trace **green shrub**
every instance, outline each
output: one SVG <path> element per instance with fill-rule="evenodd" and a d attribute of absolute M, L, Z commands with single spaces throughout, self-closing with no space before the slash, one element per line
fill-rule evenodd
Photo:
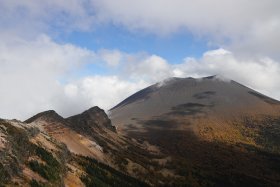
<path fill-rule="evenodd" d="M 52 153 L 51 153 L 47 151 L 43 148 L 41 147 L 37 147 L 35 151 L 36 151 L 36 155 L 38 156 L 48 164 L 46 165 L 50 165 L 50 166 L 58 168 L 60 164 L 59 163 L 53 156 Z"/>
<path fill-rule="evenodd" d="M 5 169 L 3 165 L 0 163 L 0 187 L 2 183 L 3 184 L 4 184 L 10 180 L 10 177 L 8 173 Z"/>
<path fill-rule="evenodd" d="M 45 165 L 38 163 L 38 161 L 33 160 L 29 162 L 29 165 L 30 169 L 37 173 L 46 179 L 50 181 L 55 181 L 59 179 L 59 172 L 57 168 L 46 165 Z"/>
<path fill-rule="evenodd" d="M 101 163 L 91 158 L 87 157 L 77 157 L 77 160 L 79 160 L 79 164 L 83 167 L 86 172 L 86 175 L 81 176 L 81 180 L 89 187 L 94 186 L 131 186 L 135 187 L 139 186 L 143 187 L 148 185 L 134 178 L 120 172 L 114 169 L 107 165 Z"/>
<path fill-rule="evenodd" d="M 33 179 L 30 181 L 30 186 L 33 187 L 45 187 L 45 185 L 40 183 Z"/>

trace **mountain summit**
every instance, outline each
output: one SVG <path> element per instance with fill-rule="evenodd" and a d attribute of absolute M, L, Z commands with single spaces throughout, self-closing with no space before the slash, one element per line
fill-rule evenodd
<path fill-rule="evenodd" d="M 118 131 L 129 137 L 141 142 L 147 142 L 158 147 L 170 160 L 164 164 L 164 168 L 174 175 L 182 178 L 180 185 L 201 186 L 261 186 L 265 185 L 272 186 L 280 185 L 278 180 L 280 176 L 280 156 L 280 102 L 251 89 L 237 82 L 216 76 L 211 76 L 197 79 L 191 78 L 171 78 L 150 86 L 134 94 L 123 101 L 110 110 L 110 117 L 114 125 L 118 126 Z"/>
<path fill-rule="evenodd" d="M 100 109 L 100 108 L 96 106 L 87 110 L 80 114 L 73 116 L 70 117 L 66 119 L 73 128 L 81 128 L 85 130 L 86 133 L 87 131 L 86 130 L 91 129 L 103 128 L 107 128 L 111 130 L 115 131 L 115 127 L 112 125 L 111 121 L 108 117 L 104 110 Z M 77 125 L 78 123 L 78 127 Z"/>
<path fill-rule="evenodd" d="M 276 113 L 275 109 L 279 109 L 280 102 L 255 91 L 234 81 L 223 78 L 219 76 L 211 76 L 197 79 L 191 78 L 173 78 L 167 79 L 161 82 L 148 87 L 132 95 L 111 109 L 110 114 L 114 124 L 120 126 L 125 126 L 125 124 L 135 123 L 136 119 L 150 119 L 158 116 L 195 117 L 206 117 L 207 114 L 215 115 L 232 116 L 245 113 L 263 114 L 266 113 Z"/>
<path fill-rule="evenodd" d="M 27 123 L 31 123 L 36 121 L 43 120 L 51 122 L 59 121 L 63 121 L 63 117 L 58 114 L 53 110 L 50 110 L 46 111 L 39 113 L 34 116 L 30 118 L 25 121 Z"/>

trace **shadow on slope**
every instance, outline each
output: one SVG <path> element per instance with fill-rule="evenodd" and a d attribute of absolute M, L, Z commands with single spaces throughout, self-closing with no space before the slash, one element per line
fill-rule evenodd
<path fill-rule="evenodd" d="M 257 97 L 265 102 L 269 104 L 280 105 L 280 102 L 279 101 L 266 96 L 256 92 L 250 91 L 248 93 Z"/>
<path fill-rule="evenodd" d="M 245 144 L 238 143 L 236 144 L 230 144 L 226 142 L 216 141 L 204 141 L 196 136 L 191 130 L 182 130 L 165 128 L 167 122 L 163 122 L 163 128 L 159 129 L 160 121 L 156 121 L 156 126 L 151 125 L 152 121 L 150 121 L 143 124 L 145 131 L 128 131 L 128 135 L 140 141 L 147 141 L 155 145 L 159 146 L 163 153 L 172 157 L 172 160 L 167 163 L 164 168 L 174 171 L 175 175 L 182 176 L 178 178 L 169 178 L 167 183 L 168 185 L 185 186 L 280 186 L 280 152 L 274 152 L 261 148 Z M 273 139 L 279 139 L 280 135 L 274 133 Z M 265 133 L 265 129 L 260 130 L 260 137 L 261 133 Z M 280 130 L 278 123 L 277 130 Z M 274 125 L 274 131 L 277 126 Z"/>
<path fill-rule="evenodd" d="M 197 93 L 193 95 L 194 98 L 199 99 L 208 99 L 212 96 L 216 94 L 216 92 L 212 91 L 207 91 L 205 92 Z"/>
<path fill-rule="evenodd" d="M 205 114 L 204 108 L 205 109 L 210 108 L 214 106 L 215 105 L 206 105 L 198 103 L 184 103 L 186 104 L 181 104 L 171 108 L 172 111 L 169 113 L 167 114 L 169 115 L 173 115 L 188 116 L 192 116 L 200 114 Z"/>

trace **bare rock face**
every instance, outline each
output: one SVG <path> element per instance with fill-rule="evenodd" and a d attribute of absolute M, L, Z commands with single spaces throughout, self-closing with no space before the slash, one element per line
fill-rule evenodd
<path fill-rule="evenodd" d="M 108 117 L 104 110 L 100 109 L 100 108 L 96 106 L 87 110 L 80 114 L 75 115 L 64 119 L 63 117 L 58 114 L 53 110 L 46 111 L 39 113 L 36 115 L 30 118 L 25 121 L 27 123 L 31 123 L 37 121 L 43 121 L 49 123 L 61 123 L 65 125 L 75 129 L 76 130 L 86 131 L 89 130 L 106 128 L 112 130 L 112 131 L 116 131 L 115 127 L 112 125 L 111 121 Z"/>
<path fill-rule="evenodd" d="M 89 131 L 105 128 L 115 131 L 116 130 L 114 126 L 112 125 L 111 121 L 108 117 L 104 110 L 100 109 L 100 108 L 96 106 L 87 110 L 80 114 L 70 117 L 66 119 L 69 125 L 74 128 L 77 129 L 83 130 L 85 132 L 91 132 Z"/>
<path fill-rule="evenodd" d="M 39 120 L 43 120 L 47 122 L 63 122 L 64 120 L 64 118 L 58 114 L 53 110 L 49 110 L 47 111 L 46 111 L 39 113 L 32 117 L 26 120 L 25 123 L 31 123 Z"/>

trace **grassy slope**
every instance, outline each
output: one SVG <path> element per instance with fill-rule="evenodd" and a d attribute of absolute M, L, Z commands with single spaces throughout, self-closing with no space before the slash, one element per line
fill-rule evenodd
<path fill-rule="evenodd" d="M 91 186 L 95 185 L 102 186 L 146 186 L 146 184 L 138 180 L 119 172 L 108 166 L 100 163 L 94 159 L 70 154 L 66 147 L 63 145 L 54 141 L 52 143 L 56 148 L 58 150 L 51 150 L 47 148 L 42 144 L 37 142 L 36 145 L 29 140 L 38 135 L 39 131 L 37 130 L 26 128 L 21 128 L 11 125 L 8 121 L 1 120 L 0 123 L 1 132 L 5 133 L 7 141 L 5 148 L 0 150 L 0 186 L 22 186 L 28 184 L 33 187 L 63 186 L 63 180 L 68 169 L 67 167 L 67 163 L 77 164 L 84 174 L 77 177 L 80 177 L 86 186 Z M 48 182 L 37 181 L 24 176 L 23 170 L 26 166 L 34 172 L 38 174 Z M 31 159 L 29 158 L 37 158 L 37 160 Z"/>

